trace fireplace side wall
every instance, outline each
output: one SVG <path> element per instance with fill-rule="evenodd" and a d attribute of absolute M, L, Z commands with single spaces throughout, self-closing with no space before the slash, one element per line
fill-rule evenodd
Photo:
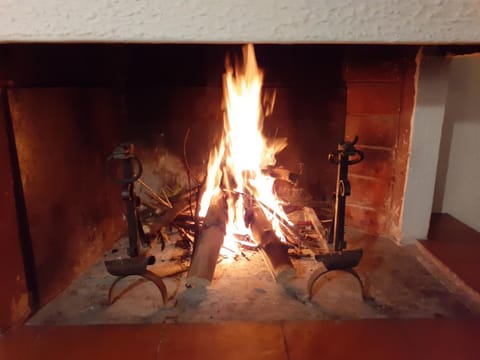
<path fill-rule="evenodd" d="M 14 191 L 13 177 L 9 147 L 9 140 L 7 134 L 7 127 L 5 115 L 5 109 L 3 105 L 3 101 L 0 102 L 0 186 L 2 190 L 0 196 L 0 234 L 2 234 L 0 241 L 0 282 L 1 286 L 0 297 L 0 334 L 14 324 L 20 322 L 26 318 L 30 310 L 28 302 L 28 295 L 23 264 L 22 251 L 21 251 Z"/>
<path fill-rule="evenodd" d="M 33 89 L 11 89 L 8 93 L 25 202 L 30 230 L 40 300 L 41 306 L 54 297 L 109 248 L 125 229 L 122 217 L 123 205 L 120 198 L 120 189 L 104 175 L 104 160 L 116 144 L 122 140 L 120 130 L 123 95 L 111 89 L 73 88 L 37 88 Z"/>
<path fill-rule="evenodd" d="M 350 179 L 352 194 L 347 203 L 347 224 L 368 233 L 395 236 L 400 225 L 404 186 L 409 153 L 410 125 L 415 93 L 414 81 L 416 68 L 415 60 L 417 48 L 398 49 L 389 53 L 373 47 L 372 48 L 352 49 L 346 58 L 344 75 L 347 86 L 346 138 L 352 141 L 355 135 L 359 136 L 358 148 L 365 153 L 365 160 L 361 163 L 350 167 Z"/>

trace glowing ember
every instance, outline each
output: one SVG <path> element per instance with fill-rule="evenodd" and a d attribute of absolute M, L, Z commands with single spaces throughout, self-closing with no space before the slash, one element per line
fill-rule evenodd
<path fill-rule="evenodd" d="M 279 223 L 279 217 L 288 221 L 273 190 L 274 178 L 262 173 L 262 169 L 275 165 L 276 161 L 275 155 L 287 146 L 286 139 L 267 140 L 262 133 L 263 128 L 264 112 L 262 108 L 262 88 L 263 74 L 257 65 L 253 45 L 249 44 L 243 48 L 243 65 L 235 68 L 227 64 L 227 68 L 223 78 L 225 110 L 224 117 L 224 132 L 220 145 L 211 154 L 209 160 L 205 191 L 202 197 L 199 215 L 203 217 L 207 212 L 212 197 L 219 191 L 225 191 L 227 197 L 228 211 L 228 220 L 224 242 L 224 247 L 235 252 L 237 248 L 237 239 L 251 234 L 244 221 L 245 205 L 253 198 L 260 204 L 267 217 L 271 222 L 278 236 L 283 239 Z"/>

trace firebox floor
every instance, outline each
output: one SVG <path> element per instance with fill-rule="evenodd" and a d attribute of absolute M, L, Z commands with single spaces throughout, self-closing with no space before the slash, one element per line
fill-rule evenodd
<path fill-rule="evenodd" d="M 74 281 L 67 289 L 28 320 L 30 325 L 71 325 L 129 323 L 177 323 L 196 322 L 297 320 L 393 318 L 465 318 L 478 316 L 477 310 L 467 308 L 456 294 L 452 293 L 430 274 L 422 265 L 422 259 L 415 246 L 399 246 L 389 239 L 372 236 L 351 230 L 347 234 L 350 248 L 359 247 L 364 248 L 364 256 L 357 269 L 375 301 L 366 303 L 362 300 L 358 283 L 348 274 L 333 273 L 315 284 L 312 301 L 305 301 L 307 281 L 312 272 L 321 266 L 312 258 L 293 259 L 298 277 L 287 289 L 274 281 L 260 253 L 251 250 L 237 260 L 222 260 L 217 266 L 213 282 L 205 291 L 193 291 L 185 287 L 185 273 L 164 279 L 170 297 L 167 305 L 163 306 L 159 290 L 151 282 L 141 282 L 135 277 L 125 279 L 123 289 L 130 288 L 111 305 L 106 304 L 108 290 L 114 278 L 107 273 L 103 261 L 124 252 L 127 240 L 121 239 L 115 248 Z M 178 268 L 183 254 L 180 249 L 168 245 L 166 250 L 157 254 L 158 262 L 151 268 L 155 273 Z"/>

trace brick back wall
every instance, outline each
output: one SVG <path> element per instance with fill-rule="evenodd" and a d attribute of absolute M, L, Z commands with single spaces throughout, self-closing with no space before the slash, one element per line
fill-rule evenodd
<path fill-rule="evenodd" d="M 352 194 L 347 203 L 347 224 L 369 233 L 396 236 L 398 231 L 403 200 L 403 191 L 408 158 L 410 131 L 410 121 L 413 108 L 416 48 L 408 47 L 383 51 L 380 47 L 368 48 L 353 49 L 347 54 L 344 66 L 344 77 L 347 88 L 347 109 L 345 131 L 345 138 L 352 141 L 355 135 L 359 136 L 358 148 L 365 153 L 365 160 L 359 164 L 350 167 L 349 172 Z"/>

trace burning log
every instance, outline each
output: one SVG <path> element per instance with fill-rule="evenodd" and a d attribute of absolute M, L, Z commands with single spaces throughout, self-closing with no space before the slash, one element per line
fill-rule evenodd
<path fill-rule="evenodd" d="M 278 180 L 281 180 L 289 182 L 291 184 L 296 184 L 300 175 L 301 174 L 294 173 L 289 170 L 282 167 L 279 167 L 271 166 L 265 169 L 262 169 L 262 173 L 266 175 L 268 175 Z"/>
<path fill-rule="evenodd" d="M 266 256 L 265 259 L 277 282 L 284 283 L 296 277 L 296 273 L 292 263 L 288 255 L 288 248 L 286 244 L 282 243 L 272 227 L 271 221 L 269 221 L 263 212 L 258 206 L 254 206 L 251 210 L 250 226 L 255 240 L 258 242 L 261 249 Z"/>
<path fill-rule="evenodd" d="M 252 45 L 243 48 L 244 60 L 242 66 L 228 66 L 224 75 L 225 109 L 224 131 L 220 142 L 210 155 L 207 174 L 201 198 L 199 216 L 205 218 L 205 225 L 196 242 L 188 282 L 199 279 L 205 283 L 211 281 L 219 252 L 228 229 L 227 241 L 234 239 L 236 235 L 244 235 L 249 232 L 244 221 L 244 209 L 248 209 L 249 224 L 254 237 L 266 259 L 267 263 L 278 282 L 283 283 L 295 277 L 295 271 L 288 255 L 288 248 L 277 236 L 275 231 L 279 222 L 285 221 L 286 216 L 273 189 L 274 180 L 286 179 L 291 183 L 295 183 L 297 176 L 286 169 L 274 166 L 276 162 L 275 155 L 287 146 L 286 138 L 266 139 L 262 134 L 264 115 L 261 102 L 261 87 L 263 75 L 256 62 Z M 276 217 L 272 224 L 262 211 L 262 207 L 251 207 L 254 202 L 272 210 Z M 212 200 L 211 195 L 220 190 L 228 195 L 227 202 L 221 194 Z M 289 229 L 291 238 L 295 238 L 293 230 Z M 226 249 L 231 244 L 225 244 Z"/>
<path fill-rule="evenodd" d="M 204 224 L 197 240 L 195 244 L 190 267 L 187 278 L 187 284 L 192 285 L 201 285 L 206 286 L 211 282 L 217 262 L 220 250 L 222 246 L 226 231 L 227 213 L 227 205 L 222 192 L 212 198 L 210 206 L 204 219 Z"/>

